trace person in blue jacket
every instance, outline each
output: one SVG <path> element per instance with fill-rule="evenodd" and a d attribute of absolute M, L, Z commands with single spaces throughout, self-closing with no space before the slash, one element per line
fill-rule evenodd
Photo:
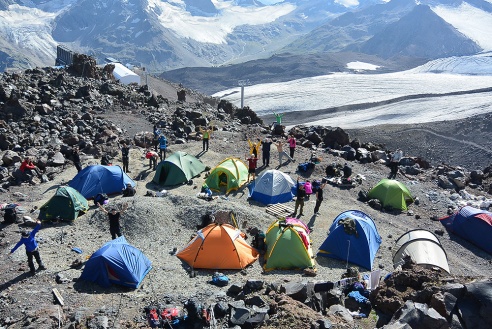
<path fill-rule="evenodd" d="M 165 160 L 166 156 L 167 146 L 167 139 L 162 133 L 159 137 L 158 141 L 159 143 L 159 151 L 160 149 L 159 156 L 161 161 Z"/>
<path fill-rule="evenodd" d="M 13 254 L 21 245 L 25 245 L 26 254 L 28 258 L 28 263 L 30 270 L 30 274 L 34 275 L 36 271 L 33 261 L 33 256 L 35 259 L 39 266 L 38 270 L 42 270 L 46 269 L 41 259 L 39 252 L 39 248 L 36 239 L 36 235 L 39 230 L 41 226 L 41 221 L 37 220 L 35 228 L 29 233 L 27 230 L 22 231 L 20 241 L 12 248 L 10 253 Z"/>

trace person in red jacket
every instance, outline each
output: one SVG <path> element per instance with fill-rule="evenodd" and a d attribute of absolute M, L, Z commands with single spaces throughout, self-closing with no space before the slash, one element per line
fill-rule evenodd
<path fill-rule="evenodd" d="M 251 156 L 246 159 L 248 162 L 248 177 L 247 179 L 249 183 L 250 179 L 250 175 L 254 181 L 255 178 L 255 175 L 256 171 L 258 158 L 253 154 L 251 154 Z"/>
<path fill-rule="evenodd" d="M 32 183 L 32 180 L 34 176 L 38 177 L 42 176 L 40 171 L 29 158 L 26 157 L 22 163 L 19 169 L 23 175 L 25 180 L 27 180 Z"/>

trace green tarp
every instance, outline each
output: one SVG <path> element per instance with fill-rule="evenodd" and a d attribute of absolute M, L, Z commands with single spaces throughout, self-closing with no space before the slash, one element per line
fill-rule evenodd
<path fill-rule="evenodd" d="M 228 158 L 219 163 L 215 168 L 211 170 L 210 174 L 205 181 L 209 188 L 216 191 L 220 191 L 222 185 L 226 187 L 226 194 L 233 190 L 237 190 L 239 188 L 247 182 L 248 174 L 248 170 L 247 166 L 244 162 L 237 158 Z"/>
<path fill-rule="evenodd" d="M 73 188 L 67 186 L 63 186 L 58 188 L 53 197 L 40 208 L 39 219 L 42 220 L 50 220 L 55 219 L 58 217 L 63 220 L 75 220 L 81 213 L 85 213 L 89 209 L 88 202 L 78 191 Z"/>
<path fill-rule="evenodd" d="M 205 167 L 203 163 L 195 157 L 184 152 L 179 151 L 174 153 L 166 159 L 158 164 L 153 180 L 156 183 L 165 186 L 170 186 L 185 183 L 205 170 Z"/>
<path fill-rule="evenodd" d="M 414 200 L 410 192 L 406 186 L 402 183 L 396 180 L 387 179 L 383 179 L 378 183 L 369 191 L 368 196 L 371 199 L 377 199 L 381 201 L 384 208 L 389 206 L 395 209 L 407 210 L 407 205 L 413 202 Z"/>

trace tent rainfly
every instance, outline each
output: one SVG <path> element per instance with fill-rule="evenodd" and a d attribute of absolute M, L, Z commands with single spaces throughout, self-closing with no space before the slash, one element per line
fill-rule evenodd
<path fill-rule="evenodd" d="M 180 251 L 175 255 L 193 268 L 210 269 L 243 269 L 248 265 L 256 261 L 259 256 L 258 252 L 247 243 L 240 231 L 231 225 L 212 223 L 197 232 L 196 236 Z"/>
<path fill-rule="evenodd" d="M 321 246 L 318 255 L 337 259 L 350 262 L 371 270 L 374 260 L 376 254 L 382 241 L 375 224 L 372 218 L 363 212 L 356 210 L 350 210 L 342 213 L 337 216 L 330 227 L 328 236 Z"/>
<path fill-rule="evenodd" d="M 292 189 L 295 184 L 290 176 L 278 170 L 267 170 L 260 175 L 251 186 L 250 197 L 255 200 L 264 204 L 272 204 L 288 202 L 292 200 L 293 196 Z"/>
<path fill-rule="evenodd" d="M 309 230 L 306 225 L 297 219 L 288 217 L 284 220 L 278 220 L 272 223 L 266 232 L 265 242 L 267 246 L 267 250 L 265 254 L 265 263 L 263 267 L 265 271 L 269 271 L 277 269 L 298 269 L 313 268 L 315 264 L 312 251 L 312 247 L 309 235 Z"/>
<path fill-rule="evenodd" d="M 450 272 L 447 259 L 447 256 L 438 238 L 432 233 L 426 230 L 420 229 L 416 229 L 405 233 L 397 240 L 393 249 L 397 251 L 393 253 L 393 263 L 395 268 L 399 265 L 403 265 L 405 257 L 409 257 L 415 263 L 427 267 L 439 267 L 448 273 Z"/>
<path fill-rule="evenodd" d="M 391 207 L 395 209 L 407 210 L 407 205 L 413 202 L 414 200 L 410 192 L 406 186 L 402 183 L 396 180 L 388 179 L 385 178 L 376 184 L 368 193 L 368 197 L 372 199 L 377 199 L 381 201 L 383 207 Z"/>
<path fill-rule="evenodd" d="M 248 168 L 246 164 L 241 160 L 237 158 L 227 158 L 220 162 L 217 166 L 211 170 L 209 175 L 205 181 L 209 188 L 215 191 L 220 191 L 221 186 L 226 186 L 226 194 L 233 190 L 237 190 L 247 182 L 248 172 Z"/>
<path fill-rule="evenodd" d="M 54 196 L 40 208 L 39 219 L 42 220 L 52 220 L 58 217 L 64 220 L 75 220 L 79 215 L 84 213 L 90 209 L 87 200 L 76 190 L 67 186 L 61 186 L 56 191 Z"/>
<path fill-rule="evenodd" d="M 87 199 L 94 198 L 98 193 L 112 194 L 121 193 L 124 188 L 126 188 L 126 184 L 129 183 L 135 188 L 136 184 L 127 174 L 123 172 L 122 168 L 118 166 L 114 166 L 92 165 L 93 166 L 88 166 L 82 170 L 69 182 L 69 186 L 75 189 Z"/>
<path fill-rule="evenodd" d="M 137 289 L 145 277 L 152 267 L 151 262 L 140 250 L 135 247 L 130 245 L 123 236 L 122 236 L 103 245 L 100 249 L 93 253 L 87 262 L 80 278 L 87 281 L 94 282 L 103 287 L 108 287 L 112 284 L 116 284 L 126 286 Z"/>
<path fill-rule="evenodd" d="M 157 166 L 153 180 L 156 183 L 165 186 L 170 186 L 185 183 L 205 170 L 205 165 L 195 157 L 185 152 L 177 151 L 163 161 Z"/>

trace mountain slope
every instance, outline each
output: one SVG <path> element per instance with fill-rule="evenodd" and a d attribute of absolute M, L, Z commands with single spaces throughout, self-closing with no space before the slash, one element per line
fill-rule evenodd
<path fill-rule="evenodd" d="M 452 56 L 459 56 L 475 54 L 482 50 L 475 42 L 467 38 L 456 30 L 453 26 L 447 23 L 437 15 L 426 5 L 417 5 L 410 13 L 406 15 L 397 22 L 387 25 L 384 30 L 376 34 L 359 48 L 360 52 L 376 55 L 386 59 L 395 56 L 404 56 L 419 57 L 429 59 Z M 427 32 L 432 30 L 432 34 Z"/>

